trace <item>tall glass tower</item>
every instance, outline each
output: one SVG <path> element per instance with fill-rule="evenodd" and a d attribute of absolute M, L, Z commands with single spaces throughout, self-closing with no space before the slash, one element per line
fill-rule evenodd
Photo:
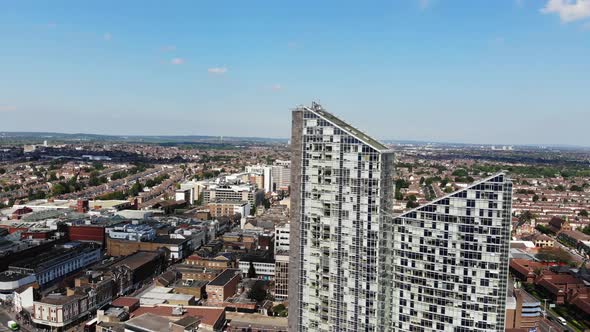
<path fill-rule="evenodd" d="M 314 103 L 311 107 L 302 107 L 293 111 L 292 136 L 292 164 L 290 269 L 289 292 L 289 331 L 377 331 L 377 322 L 379 261 L 378 256 L 380 251 L 381 211 L 391 211 L 393 200 L 393 154 L 388 148 L 324 110 L 320 105 Z"/>
<path fill-rule="evenodd" d="M 289 277 L 289 331 L 374 331 L 419 332 L 442 331 L 465 332 L 504 331 L 505 309 L 508 275 L 512 188 L 511 179 L 502 172 L 435 201 L 397 216 L 392 213 L 394 198 L 394 157 L 391 150 L 326 111 L 315 102 L 311 107 L 301 107 L 293 111 L 292 128 L 292 169 Z"/>
<path fill-rule="evenodd" d="M 506 174 L 499 173 L 433 202 L 392 218 L 393 222 L 385 222 L 383 227 L 381 263 L 383 267 L 380 279 L 384 290 L 380 295 L 379 305 L 380 331 L 434 331 L 475 332 L 504 331 L 509 260 L 510 227 L 512 203 L 512 182 Z"/>

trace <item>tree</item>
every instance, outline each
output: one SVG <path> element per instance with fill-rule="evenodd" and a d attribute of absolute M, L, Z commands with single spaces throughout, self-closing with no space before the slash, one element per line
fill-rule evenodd
<path fill-rule="evenodd" d="M 408 201 L 406 205 L 407 208 L 413 208 L 418 207 L 417 199 L 415 195 L 411 195 L 408 197 Z"/>
<path fill-rule="evenodd" d="M 564 186 L 560 184 L 561 185 L 559 185 L 554 188 L 556 191 L 560 191 L 561 192 L 565 191 L 565 187 Z"/>
<path fill-rule="evenodd" d="M 554 235 L 554 233 L 547 227 L 541 224 L 537 224 L 535 228 L 536 229 L 540 232 L 547 235 Z"/>
<path fill-rule="evenodd" d="M 395 187 L 396 189 L 409 188 L 409 183 L 406 181 L 402 179 L 399 179 L 395 181 Z"/>
<path fill-rule="evenodd" d="M 577 185 L 573 185 L 570 187 L 570 191 L 574 191 L 579 192 L 583 191 L 583 188 Z"/>
<path fill-rule="evenodd" d="M 566 251 L 560 248 L 545 247 L 547 248 L 541 248 L 536 256 L 540 261 L 549 262 L 565 263 L 567 264 L 572 261 L 572 256 Z"/>
<path fill-rule="evenodd" d="M 53 184 L 52 190 L 52 194 L 55 196 L 64 194 L 69 192 L 69 187 L 65 184 L 61 182 L 54 185 Z"/>
<path fill-rule="evenodd" d="M 105 168 L 105 167 L 102 163 L 98 162 L 94 162 L 92 165 L 92 167 L 96 170 L 101 170 Z"/>
<path fill-rule="evenodd" d="M 7 173 L 5 172 L 7 171 L 3 168 L 0 168 L 0 175 L 3 174 Z"/>
<path fill-rule="evenodd" d="M 579 216 L 586 217 L 590 216 L 589 215 L 588 211 L 584 209 L 579 212 Z"/>
<path fill-rule="evenodd" d="M 56 175 L 56 172 L 50 172 L 49 177 L 49 181 L 57 181 L 58 179 Z"/>
<path fill-rule="evenodd" d="M 460 177 L 467 177 L 468 175 L 468 174 L 467 170 L 463 169 L 456 169 L 452 174 L 453 176 Z"/>
<path fill-rule="evenodd" d="M 272 312 L 273 312 L 275 316 L 286 317 L 287 317 L 288 313 L 287 308 L 282 304 L 278 304 L 272 308 Z"/>
<path fill-rule="evenodd" d="M 539 196 L 535 194 L 532 198 L 533 202 L 538 202 L 539 200 Z"/>
<path fill-rule="evenodd" d="M 132 186 L 129 191 L 128 194 L 128 196 L 137 196 L 142 190 L 143 192 L 143 187 L 139 181 L 137 180 Z"/>
<path fill-rule="evenodd" d="M 258 302 L 265 300 L 267 296 L 267 292 L 265 288 L 265 282 L 260 280 L 259 280 L 254 283 L 254 284 L 248 293 L 248 298 L 249 298 Z"/>
<path fill-rule="evenodd" d="M 257 274 L 255 268 L 252 261 L 250 263 L 247 275 L 248 278 L 253 278 L 251 279 L 257 278 Z"/>
<path fill-rule="evenodd" d="M 527 210 L 525 211 L 519 215 L 519 222 L 520 224 L 524 224 L 530 222 L 531 220 L 535 218 L 535 216 L 531 211 Z"/>

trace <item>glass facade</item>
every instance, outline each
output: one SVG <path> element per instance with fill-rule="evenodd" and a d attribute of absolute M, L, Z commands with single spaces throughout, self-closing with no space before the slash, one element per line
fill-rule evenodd
<path fill-rule="evenodd" d="M 300 182 L 293 185 L 298 186 L 299 202 L 299 246 L 294 249 L 299 250 L 299 283 L 297 291 L 288 293 L 290 297 L 297 296 L 299 306 L 296 331 L 375 331 L 377 322 L 378 264 L 380 221 L 380 211 L 390 205 L 384 206 L 387 197 L 392 198 L 393 186 L 392 175 L 393 156 L 384 146 L 344 123 L 314 104 L 311 108 L 301 108 L 301 150 Z"/>
<path fill-rule="evenodd" d="M 393 222 L 385 224 L 383 242 L 382 263 L 385 267 L 382 271 L 381 279 L 388 290 L 380 296 L 380 329 L 394 331 L 446 331 L 465 332 L 504 331 L 505 310 L 508 276 L 512 186 L 510 179 L 504 174 L 498 174 L 476 184 L 396 217 L 392 217 Z"/>
<path fill-rule="evenodd" d="M 433 202 L 397 216 L 392 213 L 394 198 L 394 156 L 391 150 L 322 109 L 319 105 L 300 107 L 293 112 L 291 192 L 291 205 L 289 277 L 289 331 L 474 331 L 504 331 L 511 215 L 512 183 L 504 173 L 498 174 Z"/>

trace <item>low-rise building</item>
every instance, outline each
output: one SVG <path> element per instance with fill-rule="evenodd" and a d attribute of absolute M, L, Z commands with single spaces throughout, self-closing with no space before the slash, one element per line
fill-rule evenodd
<path fill-rule="evenodd" d="M 238 214 L 243 217 L 250 216 L 250 205 L 248 201 L 216 201 L 214 202 L 210 202 L 206 205 L 212 218 L 229 217 L 233 217 Z"/>
<path fill-rule="evenodd" d="M 506 329 L 526 329 L 526 332 L 539 325 L 539 323 L 543 317 L 542 313 L 541 302 L 520 288 L 515 288 L 511 286 L 508 292 L 506 316 L 506 321 L 505 325 Z"/>
<path fill-rule="evenodd" d="M 75 294 L 70 296 L 64 295 L 51 295 L 34 302 L 32 320 L 35 325 L 42 328 L 61 329 L 65 328 L 80 320 L 87 315 L 89 311 L 88 302 L 88 296 Z"/>
<path fill-rule="evenodd" d="M 207 281 L 211 281 L 224 270 L 222 269 L 206 268 L 206 267 L 190 265 L 188 264 L 180 264 L 173 267 L 181 275 L 181 279 L 190 281 L 194 280 Z"/>
<path fill-rule="evenodd" d="M 232 296 L 236 293 L 238 284 L 240 279 L 240 270 L 234 269 L 226 269 L 218 276 L 207 284 L 206 288 L 207 296 L 207 302 L 210 304 L 215 305 L 223 303 L 226 299 Z"/>
<path fill-rule="evenodd" d="M 120 225 L 116 225 L 112 227 L 106 228 L 106 232 L 110 238 L 115 239 L 140 242 L 138 241 L 153 241 L 156 237 L 156 230 L 148 225 L 142 224 L 124 224 Z"/>
<path fill-rule="evenodd" d="M 185 260 L 185 264 L 215 269 L 224 269 L 233 267 L 233 260 L 229 258 L 225 255 L 219 255 L 213 258 L 202 257 L 194 253 Z"/>
<path fill-rule="evenodd" d="M 10 271 L 34 275 L 38 284 L 43 287 L 74 272 L 78 271 L 100 260 L 102 256 L 100 245 L 89 243 L 71 242 L 66 244 L 56 246 L 50 250 L 34 257 L 30 257 L 12 264 L 9 268 Z"/>
<path fill-rule="evenodd" d="M 157 251 L 162 248 L 166 248 L 169 253 L 169 259 L 174 260 L 182 259 L 187 257 L 192 248 L 191 247 L 190 238 L 185 238 L 180 235 L 166 235 L 155 237 L 152 241 L 144 242 L 122 240 L 107 238 L 107 253 L 111 256 L 127 256 L 139 251 Z"/>
<path fill-rule="evenodd" d="M 522 239 L 527 241 L 531 241 L 536 245 L 534 246 L 540 248 L 553 247 L 555 244 L 555 240 L 552 238 L 544 234 L 540 233 L 535 233 L 537 234 L 534 234 L 522 237 Z"/>
<path fill-rule="evenodd" d="M 558 239 L 562 242 L 570 246 L 579 250 L 583 250 L 585 241 L 590 241 L 590 236 L 578 231 L 570 230 L 565 230 L 558 233 Z"/>

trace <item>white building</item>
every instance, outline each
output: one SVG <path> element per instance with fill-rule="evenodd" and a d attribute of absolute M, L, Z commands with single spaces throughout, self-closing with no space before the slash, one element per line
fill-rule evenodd
<path fill-rule="evenodd" d="M 134 241 L 138 242 L 143 241 L 150 241 L 156 238 L 156 232 L 153 228 L 148 225 L 138 224 L 127 224 L 123 225 L 116 225 L 112 227 L 106 228 L 105 231 L 110 238 L 122 240 Z"/>
<path fill-rule="evenodd" d="M 34 303 L 34 293 L 32 285 L 31 287 L 28 287 L 20 293 L 16 291 L 13 294 L 13 306 L 16 313 L 18 313 L 24 310 L 30 311 L 33 307 Z"/>
<path fill-rule="evenodd" d="M 313 104 L 311 108 L 301 107 L 293 112 L 291 214 L 289 277 L 289 331 L 434 331 L 465 332 L 504 331 L 508 274 L 510 226 L 512 207 L 512 182 L 506 174 L 500 173 L 398 216 L 393 215 L 393 154 L 384 146 Z"/>
<path fill-rule="evenodd" d="M 294 180 L 291 187 L 291 239 L 289 269 L 289 330 L 305 332 L 310 331 L 377 331 L 377 309 L 379 286 L 377 282 L 380 250 L 379 235 L 381 231 L 381 213 L 390 211 L 393 200 L 393 153 L 384 145 L 376 141 L 327 112 L 319 105 L 314 103 L 311 107 L 301 107 L 293 111 L 291 172 Z"/>
<path fill-rule="evenodd" d="M 0 299 L 4 301 L 8 300 L 14 296 L 14 291 L 26 285 L 33 284 L 36 280 L 35 275 L 31 273 L 25 273 L 12 271 L 8 270 L 0 273 Z"/>
<path fill-rule="evenodd" d="M 512 194 L 512 183 L 507 175 L 500 173 L 391 219 L 392 223 L 385 223 L 382 240 L 385 254 L 380 260 L 382 264 L 379 282 L 384 285 L 379 300 L 380 331 L 471 331 L 478 332 L 493 331 L 504 332 L 509 261 Z"/>
<path fill-rule="evenodd" d="M 280 224 L 275 227 L 275 238 L 274 236 L 275 243 L 274 247 L 275 251 L 275 255 L 280 252 L 285 252 L 289 251 L 290 243 L 290 226 L 289 222 L 284 224 Z"/>
<path fill-rule="evenodd" d="M 254 267 L 258 278 L 261 279 L 274 279 L 275 273 L 275 262 L 251 262 Z M 239 260 L 239 268 L 244 276 L 247 276 L 250 265 L 250 261 L 243 261 Z"/>

